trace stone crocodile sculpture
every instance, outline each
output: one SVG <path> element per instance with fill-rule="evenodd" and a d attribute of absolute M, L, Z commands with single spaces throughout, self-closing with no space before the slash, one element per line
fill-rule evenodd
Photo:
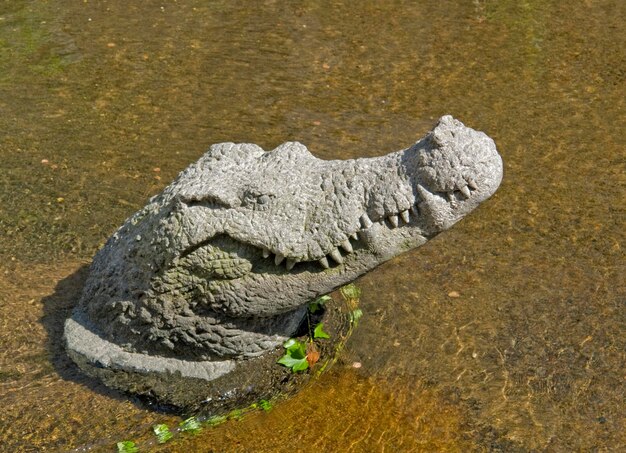
<path fill-rule="evenodd" d="M 175 373 L 209 381 L 232 371 L 238 362 L 276 348 L 300 326 L 309 301 L 350 281 L 395 256 L 420 245 L 451 226 L 494 193 L 502 178 L 502 162 L 493 141 L 486 134 L 472 130 L 450 116 L 443 116 L 433 130 L 409 148 L 380 157 L 341 161 L 317 159 L 299 142 L 288 142 L 268 152 L 253 144 L 218 143 L 136 214 L 129 218 L 96 255 L 81 299 L 64 330 L 68 353 L 87 370 L 107 369 L 141 373 Z"/>

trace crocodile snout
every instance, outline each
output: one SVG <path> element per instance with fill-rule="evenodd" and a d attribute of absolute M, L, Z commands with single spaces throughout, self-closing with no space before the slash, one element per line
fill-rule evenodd
<path fill-rule="evenodd" d="M 485 134 L 467 127 L 450 116 L 443 116 L 437 125 L 419 145 L 416 175 L 416 191 L 420 200 L 418 204 L 421 212 L 429 217 L 430 230 L 445 230 L 493 194 L 497 189 L 502 179 L 503 167 L 501 158 L 492 139 Z"/>

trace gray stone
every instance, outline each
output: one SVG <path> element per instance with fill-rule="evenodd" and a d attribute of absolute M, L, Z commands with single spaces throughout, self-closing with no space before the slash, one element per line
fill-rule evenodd
<path fill-rule="evenodd" d="M 380 157 L 330 162 L 316 158 L 299 142 L 288 142 L 267 153 L 255 144 L 214 144 L 202 158 L 182 172 L 172 184 L 126 221 L 94 258 L 82 298 L 65 327 L 67 350 L 76 361 L 97 367 L 131 372 L 174 373 L 208 381 L 233 371 L 238 362 L 263 355 L 294 334 L 305 316 L 307 304 L 317 296 L 328 293 L 397 255 L 420 245 L 451 226 L 496 191 L 502 177 L 502 162 L 493 141 L 483 133 L 475 131 L 449 116 L 444 116 L 429 134 L 409 148 Z"/>

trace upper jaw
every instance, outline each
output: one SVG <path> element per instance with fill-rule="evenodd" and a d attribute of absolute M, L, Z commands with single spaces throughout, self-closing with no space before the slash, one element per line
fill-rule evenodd
<path fill-rule="evenodd" d="M 417 236 L 430 237 L 448 228 L 495 192 L 502 177 L 502 162 L 491 139 L 484 134 L 465 127 L 462 123 L 448 116 L 441 118 L 435 128 L 424 138 L 406 150 L 383 157 L 396 163 L 402 182 L 396 186 L 403 192 L 402 201 L 387 204 L 388 208 L 383 211 L 373 211 L 356 197 L 348 212 L 337 213 L 343 222 L 331 239 L 322 244 L 311 238 L 315 245 L 296 254 L 281 245 L 281 231 L 260 231 L 230 227 L 228 221 L 221 217 L 210 223 L 221 224 L 222 233 L 258 248 L 260 257 L 277 266 L 284 265 L 289 272 L 300 262 L 318 262 L 318 268 L 327 268 L 335 264 L 343 264 L 356 248 L 368 247 L 376 249 L 373 231 L 382 238 L 388 235 L 391 241 L 396 234 L 400 239 L 408 233 Z M 282 222 L 277 228 L 300 230 L 304 234 L 308 234 L 304 226 L 308 214 L 304 211 L 292 218 L 301 218 L 292 225 Z M 251 220 L 248 213 L 230 210 L 233 225 L 260 224 Z M 322 161 L 313 159 L 311 165 L 327 165 Z M 398 199 L 397 193 L 392 191 L 390 195 L 394 200 Z M 202 234 L 205 242 L 213 234 Z M 387 228 L 371 228 L 376 223 Z M 287 237 L 298 237 L 290 232 Z"/>
<path fill-rule="evenodd" d="M 371 249 L 376 249 L 373 231 L 392 240 L 395 231 L 403 231 L 398 240 L 402 240 L 407 234 L 423 237 L 430 237 L 447 229 L 491 196 L 497 189 L 502 179 L 503 165 L 494 143 L 487 135 L 466 127 L 459 121 L 448 116 L 442 117 L 431 133 L 412 147 L 400 153 L 399 164 L 404 167 L 405 183 L 413 193 L 409 200 L 398 204 L 396 209 L 381 215 L 372 214 L 364 206 L 360 213 L 349 213 L 359 221 L 350 223 L 351 229 L 345 232 L 344 238 L 323 251 L 323 255 L 298 258 L 287 256 L 262 245 L 264 256 L 275 255 L 275 261 L 278 265 L 285 259 L 287 270 L 291 270 L 299 261 L 318 261 L 323 268 L 327 268 L 334 263 L 343 264 L 345 255 L 351 254 L 357 245 L 357 241 Z M 376 224 L 387 228 L 371 229 Z"/>
<path fill-rule="evenodd" d="M 356 228 L 345 232 L 345 239 L 332 245 L 317 256 L 298 257 L 290 256 L 261 242 L 248 244 L 258 247 L 260 257 L 266 262 L 278 267 L 284 266 L 284 270 L 291 271 L 299 264 L 315 263 L 319 271 L 340 265 L 350 265 L 350 258 L 355 250 L 367 250 L 386 259 L 402 251 L 397 247 L 400 242 L 406 241 L 408 237 L 427 238 L 447 229 L 486 198 L 496 189 L 483 188 L 473 181 L 469 181 L 465 189 L 452 190 L 448 192 L 431 192 L 420 184 L 416 184 L 414 201 L 408 209 L 403 209 L 378 218 L 369 215 L 364 208 L 358 218 Z M 386 246 L 390 250 L 383 250 Z"/>

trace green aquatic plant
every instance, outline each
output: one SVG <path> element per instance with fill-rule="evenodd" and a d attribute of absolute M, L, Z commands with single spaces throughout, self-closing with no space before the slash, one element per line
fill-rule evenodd
<path fill-rule="evenodd" d="M 340 288 L 340 292 L 343 298 L 347 301 L 358 301 L 361 296 L 361 289 L 351 282 L 350 284 L 344 286 Z"/>
<path fill-rule="evenodd" d="M 356 308 L 350 312 L 350 322 L 354 325 L 356 325 L 361 317 L 363 316 L 363 312 L 360 308 Z"/>
<path fill-rule="evenodd" d="M 319 323 L 312 331 L 311 326 L 311 315 L 321 310 L 324 305 L 333 298 L 325 294 L 309 304 L 307 312 L 307 321 L 309 333 L 308 344 L 295 338 L 291 338 L 284 343 L 285 354 L 276 362 L 290 369 L 294 372 L 303 371 L 314 365 L 319 359 L 319 352 L 313 343 L 313 339 L 324 338 L 331 338 L 323 329 L 323 324 Z"/>
<path fill-rule="evenodd" d="M 230 420 L 236 420 L 238 421 L 242 419 L 245 414 L 245 413 L 244 409 L 234 409 L 227 414 L 227 419 Z"/>
<path fill-rule="evenodd" d="M 212 427 L 219 425 L 223 423 L 227 420 L 226 416 L 219 415 L 215 415 L 210 417 L 204 422 L 207 426 Z"/>
<path fill-rule="evenodd" d="M 272 403 L 269 401 L 265 399 L 261 399 L 256 403 L 251 404 L 248 409 L 259 409 L 259 408 L 265 411 L 270 411 L 273 407 Z"/>
<path fill-rule="evenodd" d="M 361 293 L 361 289 L 352 283 L 340 288 L 340 292 L 346 303 L 349 306 L 350 310 L 349 316 L 351 325 L 352 324 L 355 328 L 363 314 L 362 310 L 358 306 L 360 301 Z"/>
<path fill-rule="evenodd" d="M 192 434 L 197 434 L 202 430 L 202 426 L 200 421 L 196 417 L 192 416 L 179 423 L 179 430 L 182 432 L 188 432 Z"/>
<path fill-rule="evenodd" d="M 199 434 L 205 428 L 210 428 L 215 427 L 229 420 L 242 420 L 250 411 L 257 410 L 270 411 L 273 407 L 273 400 L 262 399 L 245 407 L 231 410 L 228 414 L 224 415 L 202 416 L 192 416 L 180 422 L 177 427 L 170 430 L 167 424 L 157 424 L 152 426 L 152 430 L 157 439 L 158 443 L 163 444 L 171 440 L 181 433 Z M 116 443 L 118 453 L 139 453 L 139 448 L 135 442 L 126 440 Z M 144 443 L 143 448 L 148 448 L 155 441 Z"/>
<path fill-rule="evenodd" d="M 159 443 L 165 443 L 173 437 L 172 433 L 169 429 L 168 425 L 164 424 L 157 424 L 152 427 L 153 431 L 156 436 Z"/>
<path fill-rule="evenodd" d="M 116 444 L 118 453 L 136 453 L 139 451 L 134 442 L 132 441 L 121 441 Z"/>
<path fill-rule="evenodd" d="M 308 344 L 295 338 L 291 338 L 284 343 L 285 354 L 276 362 L 290 369 L 294 372 L 303 371 L 314 365 L 320 359 L 320 353 L 315 345 L 314 340 L 323 339 L 329 339 L 330 336 L 324 329 L 323 323 L 318 323 L 312 330 L 311 325 L 311 315 L 321 310 L 326 303 L 333 299 L 328 295 L 324 295 L 309 304 L 307 312 L 307 320 L 309 333 Z M 355 328 L 363 313 L 358 306 L 361 295 L 361 289 L 352 283 L 340 288 L 340 292 L 350 310 L 349 315 L 350 325 Z M 323 365 L 321 371 L 325 369 L 326 365 Z"/>

